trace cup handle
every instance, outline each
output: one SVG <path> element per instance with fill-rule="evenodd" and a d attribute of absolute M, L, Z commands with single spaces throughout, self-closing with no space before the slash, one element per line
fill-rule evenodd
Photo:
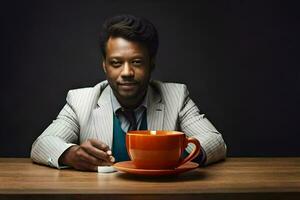
<path fill-rule="evenodd" d="M 201 150 L 201 146 L 199 141 L 195 138 L 191 137 L 192 138 L 186 138 L 186 145 L 187 147 L 188 143 L 193 143 L 195 146 L 193 150 L 186 158 L 182 160 L 178 166 L 178 167 L 186 163 L 187 162 L 192 160 L 196 158 L 199 154 Z"/>

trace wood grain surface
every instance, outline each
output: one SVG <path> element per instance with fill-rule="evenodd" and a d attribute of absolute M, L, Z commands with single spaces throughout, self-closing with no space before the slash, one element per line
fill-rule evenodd
<path fill-rule="evenodd" d="M 296 157 L 290 158 L 228 158 L 226 161 L 214 164 L 204 168 L 198 168 L 192 171 L 175 176 L 161 177 L 142 177 L 119 172 L 107 174 L 103 174 L 92 172 L 82 172 L 71 169 L 66 169 L 60 170 L 32 163 L 30 159 L 26 158 L 0 158 L 0 199 L 111 199 L 200 199 L 231 199 L 235 198 L 242 199 L 300 199 L 300 158 Z"/>

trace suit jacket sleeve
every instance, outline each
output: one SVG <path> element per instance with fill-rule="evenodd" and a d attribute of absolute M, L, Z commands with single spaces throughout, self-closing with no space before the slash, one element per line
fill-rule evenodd
<path fill-rule="evenodd" d="M 35 162 L 52 166 L 53 167 L 61 168 L 58 163 L 58 159 L 66 149 L 78 142 L 79 126 L 78 120 L 76 114 L 73 109 L 69 101 L 71 95 L 69 91 L 67 98 L 67 104 L 63 108 L 57 117 L 57 119 L 52 122 L 46 129 L 35 141 L 32 146 L 31 153 L 31 159 Z"/>
<path fill-rule="evenodd" d="M 192 100 L 190 99 L 188 91 L 185 85 L 183 85 L 183 89 L 184 93 L 181 107 L 179 114 L 179 123 L 181 130 L 185 133 L 190 137 L 194 137 L 199 140 L 205 155 L 206 159 L 204 164 L 206 165 L 217 161 L 223 159 L 225 159 L 226 155 L 226 145 L 221 135 L 205 116 L 204 114 L 200 114 L 200 112 L 198 108 Z M 188 152 L 190 152 L 193 146 L 188 146 Z"/>

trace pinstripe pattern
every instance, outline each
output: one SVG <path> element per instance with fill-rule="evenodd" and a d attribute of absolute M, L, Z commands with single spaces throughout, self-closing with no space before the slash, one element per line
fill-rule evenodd
<path fill-rule="evenodd" d="M 95 138 L 100 140 L 112 147 L 113 125 L 113 112 L 110 97 L 110 93 L 111 89 L 106 80 L 91 88 L 84 88 L 69 91 L 67 97 L 67 103 L 53 122 L 36 140 L 32 146 L 31 153 L 31 157 L 33 161 L 59 168 L 58 159 L 63 152 L 72 145 L 84 142 L 89 138 Z M 206 154 L 206 165 L 226 157 L 226 146 L 221 135 L 199 110 L 192 100 L 189 97 L 188 90 L 184 84 L 164 83 L 157 81 L 151 81 L 149 89 L 149 97 L 147 105 L 147 117 L 148 129 L 153 130 L 178 130 L 182 131 L 188 136 L 196 137 L 200 142 L 202 147 Z M 192 151 L 192 146 L 188 146 L 188 151 Z"/>

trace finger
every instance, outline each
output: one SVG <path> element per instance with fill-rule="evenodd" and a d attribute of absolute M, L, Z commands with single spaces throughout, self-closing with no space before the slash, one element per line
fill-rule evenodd
<path fill-rule="evenodd" d="M 85 150 L 81 148 L 77 153 L 77 155 L 81 160 L 97 166 L 97 165 L 101 165 L 102 162 L 103 161 L 93 156 L 86 152 L 85 151 Z"/>
<path fill-rule="evenodd" d="M 87 144 L 83 144 L 85 145 L 82 145 L 82 149 L 88 153 L 89 154 L 97 158 L 98 159 L 108 161 L 110 161 L 109 156 L 107 153 L 101 150 L 100 150 L 93 146 Z"/>
<path fill-rule="evenodd" d="M 115 162 L 115 158 L 113 156 L 109 156 L 109 158 L 110 162 L 114 163 Z"/>
<path fill-rule="evenodd" d="M 101 164 L 101 165 L 98 166 L 112 166 L 114 164 L 111 162 L 106 162 L 104 160 Z"/>
<path fill-rule="evenodd" d="M 110 166 L 115 162 L 115 158 L 112 156 L 110 156 L 110 161 L 108 162 L 104 160 L 99 160 L 91 156 L 93 158 L 97 160 L 93 161 L 89 160 L 90 156 L 90 154 L 89 156 L 87 152 L 86 154 L 85 152 L 86 156 L 82 156 L 78 159 L 80 159 L 80 162 L 86 162 L 92 165 L 99 166 Z"/>
<path fill-rule="evenodd" d="M 86 171 L 98 171 L 98 167 L 99 166 L 95 165 L 82 161 L 83 162 L 78 163 L 76 167 L 77 170 Z"/>
<path fill-rule="evenodd" d="M 105 152 L 108 152 L 106 151 L 110 150 L 108 145 L 98 140 L 94 139 L 89 139 L 90 143 L 95 147 Z"/>

